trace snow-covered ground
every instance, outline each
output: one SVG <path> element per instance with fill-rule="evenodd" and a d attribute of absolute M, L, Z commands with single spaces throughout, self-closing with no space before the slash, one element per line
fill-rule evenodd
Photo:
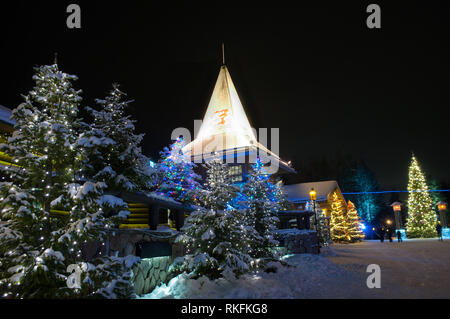
<path fill-rule="evenodd" d="M 309 298 L 450 298 L 450 241 L 439 242 L 435 239 L 429 240 L 411 240 L 400 243 L 370 241 L 349 245 L 334 245 L 328 248 L 323 248 L 321 256 L 307 255 L 291 255 L 284 259 L 294 268 L 279 267 L 277 273 L 261 273 L 254 275 L 243 276 L 239 279 L 229 281 L 222 279 L 211 281 L 205 278 L 196 280 L 188 279 L 184 274 L 171 280 L 169 284 L 158 287 L 150 294 L 143 298 L 211 298 L 215 299 L 230 298 L 270 299 Z M 367 289 L 366 280 L 369 275 L 366 271 L 368 264 L 378 264 L 381 268 L 381 289 Z"/>

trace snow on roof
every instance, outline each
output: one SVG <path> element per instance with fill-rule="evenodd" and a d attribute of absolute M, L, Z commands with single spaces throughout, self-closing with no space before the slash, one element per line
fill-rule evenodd
<path fill-rule="evenodd" d="M 0 105 L 0 121 L 11 125 L 15 125 L 17 123 L 9 118 L 12 116 L 12 110 L 2 105 Z"/>
<path fill-rule="evenodd" d="M 293 202 L 301 202 L 310 200 L 310 196 L 309 194 L 312 188 L 317 192 L 317 201 L 327 201 L 328 195 L 336 190 L 336 188 L 340 190 L 337 181 L 322 181 L 324 182 L 319 182 L 303 183 L 291 185 L 287 185 L 283 187 L 287 195 L 289 200 Z"/>

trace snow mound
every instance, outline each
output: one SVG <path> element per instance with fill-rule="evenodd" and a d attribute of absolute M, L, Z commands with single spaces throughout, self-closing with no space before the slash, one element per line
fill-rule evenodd
<path fill-rule="evenodd" d="M 291 267 L 280 266 L 278 263 L 271 268 L 276 268 L 276 272 L 267 273 L 263 272 L 244 275 L 237 279 L 228 280 L 224 279 L 210 280 L 204 276 L 198 279 L 192 279 L 186 274 L 182 274 L 174 278 L 167 284 L 159 286 L 152 293 L 141 297 L 145 299 L 272 299 L 319 298 L 344 298 L 349 297 L 349 290 L 357 295 L 363 289 L 368 290 L 362 285 L 348 287 L 356 282 L 366 282 L 354 277 L 357 276 L 334 264 L 324 257 L 306 254 L 304 255 L 290 255 L 283 258 Z"/>

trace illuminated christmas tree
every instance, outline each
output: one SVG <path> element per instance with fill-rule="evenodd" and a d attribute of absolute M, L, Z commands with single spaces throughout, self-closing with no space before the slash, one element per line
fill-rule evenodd
<path fill-rule="evenodd" d="M 86 149 L 80 144 L 79 133 L 86 127 L 79 121 L 78 112 L 81 100 L 80 91 L 74 90 L 73 83 L 78 77 L 60 72 L 57 64 L 37 67 L 34 77 L 35 87 L 24 97 L 25 101 L 13 111 L 12 117 L 16 122 L 15 131 L 5 144 L 0 146 L 1 150 L 13 158 L 14 166 L 2 167 L 10 173 L 10 183 L 0 183 L 1 202 L 0 209 L 0 295 L 5 298 L 54 298 L 83 297 L 112 298 L 129 297 L 132 293 L 129 281 L 131 275 L 129 271 L 132 265 L 123 258 L 102 256 L 100 251 L 95 258 L 86 263 L 82 255 L 83 245 L 92 242 L 105 242 L 108 235 L 107 231 L 114 223 L 106 217 L 102 207 L 109 197 L 104 196 L 105 183 L 94 180 L 88 180 L 83 171 L 83 161 L 86 155 Z M 71 265 L 79 266 L 81 273 L 79 285 L 75 290 L 67 285 L 71 274 L 67 269 Z"/>
<path fill-rule="evenodd" d="M 164 148 L 163 152 L 161 152 L 161 159 L 158 166 L 159 172 L 159 178 L 156 191 L 175 200 L 188 204 L 192 204 L 196 202 L 201 187 L 198 181 L 201 177 L 194 172 L 196 165 L 191 161 L 190 157 L 184 154 L 182 150 L 185 145 L 183 138 L 179 138 L 168 148 Z"/>
<path fill-rule="evenodd" d="M 409 178 L 408 189 L 409 193 L 408 204 L 408 214 L 406 228 L 407 236 L 411 238 L 429 238 L 437 236 L 436 227 L 437 222 L 436 215 L 433 209 L 433 204 L 432 199 L 428 191 L 429 189 L 423 173 L 415 156 L 413 154 L 409 172 Z"/>
<path fill-rule="evenodd" d="M 357 210 L 356 209 L 355 205 L 350 201 L 348 201 L 347 210 L 347 216 L 348 233 L 352 242 L 359 241 L 360 241 L 365 238 L 365 234 L 361 228 L 361 221 Z"/>
<path fill-rule="evenodd" d="M 125 92 L 119 91 L 119 84 L 113 84 L 113 90 L 103 99 L 97 99 L 98 111 L 87 106 L 87 110 L 93 118 L 93 123 L 89 124 L 89 129 L 81 134 L 78 144 L 84 148 L 86 154 L 83 163 L 83 169 L 86 176 L 105 183 L 107 192 L 119 192 L 126 191 L 131 192 L 144 191 L 152 186 L 152 170 L 149 165 L 149 159 L 142 154 L 141 146 L 144 134 L 135 134 L 135 121 L 126 112 L 131 101 L 127 100 Z"/>
<path fill-rule="evenodd" d="M 347 222 L 345 214 L 345 208 L 342 201 L 339 198 L 335 191 L 332 195 L 331 213 L 330 228 L 331 237 L 334 242 L 350 242 L 350 237 L 349 235 Z"/>
<path fill-rule="evenodd" d="M 309 207 L 315 207 L 315 213 L 311 218 L 311 224 L 315 225 L 316 221 L 316 215 L 317 217 L 317 227 L 315 227 L 319 241 L 320 245 L 327 246 L 332 242 L 331 238 L 329 220 L 322 209 L 321 210 L 320 206 L 311 202 Z"/>
<path fill-rule="evenodd" d="M 232 184 L 228 166 L 220 158 L 207 163 L 207 180 L 206 189 L 201 197 L 203 207 L 194 212 L 187 218 L 185 227 L 182 228 L 184 232 L 177 240 L 185 245 L 187 252 L 185 256 L 177 259 L 171 270 L 175 272 L 187 272 L 196 277 L 205 276 L 211 279 L 216 279 L 220 277 L 233 278 L 249 271 L 252 267 L 253 261 L 249 254 L 250 250 L 249 240 L 254 237 L 249 233 L 255 233 L 253 229 L 247 227 L 243 224 L 245 212 L 234 209 L 230 204 L 237 190 Z"/>

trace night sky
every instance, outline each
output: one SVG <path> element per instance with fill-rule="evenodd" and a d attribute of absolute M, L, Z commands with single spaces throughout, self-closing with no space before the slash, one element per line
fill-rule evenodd
<path fill-rule="evenodd" d="M 221 41 L 225 42 L 228 67 L 252 125 L 258 128 L 280 128 L 281 136 L 280 156 L 284 159 L 293 161 L 294 165 L 342 151 L 364 159 L 373 171 L 383 187 L 405 189 L 411 152 L 414 151 L 426 172 L 439 181 L 450 182 L 450 159 L 448 119 L 450 62 L 448 13 L 444 8 L 444 2 L 427 2 L 395 1 L 396 5 L 372 1 L 335 1 L 333 5 L 322 2 L 314 7 L 305 5 L 272 7 L 259 2 L 243 7 L 224 0 L 214 7 L 207 2 L 195 5 L 185 1 L 183 5 L 161 6 L 155 1 L 128 1 L 119 3 L 108 1 L 78 1 L 82 10 L 82 30 L 69 30 L 66 26 L 66 6 L 72 2 L 18 1 L 6 8 L 3 0 L 0 10 L 0 55 L 1 59 L 0 104 L 14 109 L 21 101 L 20 96 L 32 88 L 33 66 L 52 63 L 55 51 L 62 71 L 80 76 L 75 87 L 83 89 L 84 104 L 92 105 L 95 98 L 102 97 L 108 92 L 113 82 L 118 82 L 134 101 L 130 112 L 137 120 L 137 131 L 146 133 L 144 153 L 156 159 L 161 148 L 169 144 L 171 131 L 179 126 L 193 129 L 193 120 L 203 118 L 221 63 Z M 382 30 L 369 30 L 366 25 L 366 6 L 373 2 L 382 6 Z"/>

